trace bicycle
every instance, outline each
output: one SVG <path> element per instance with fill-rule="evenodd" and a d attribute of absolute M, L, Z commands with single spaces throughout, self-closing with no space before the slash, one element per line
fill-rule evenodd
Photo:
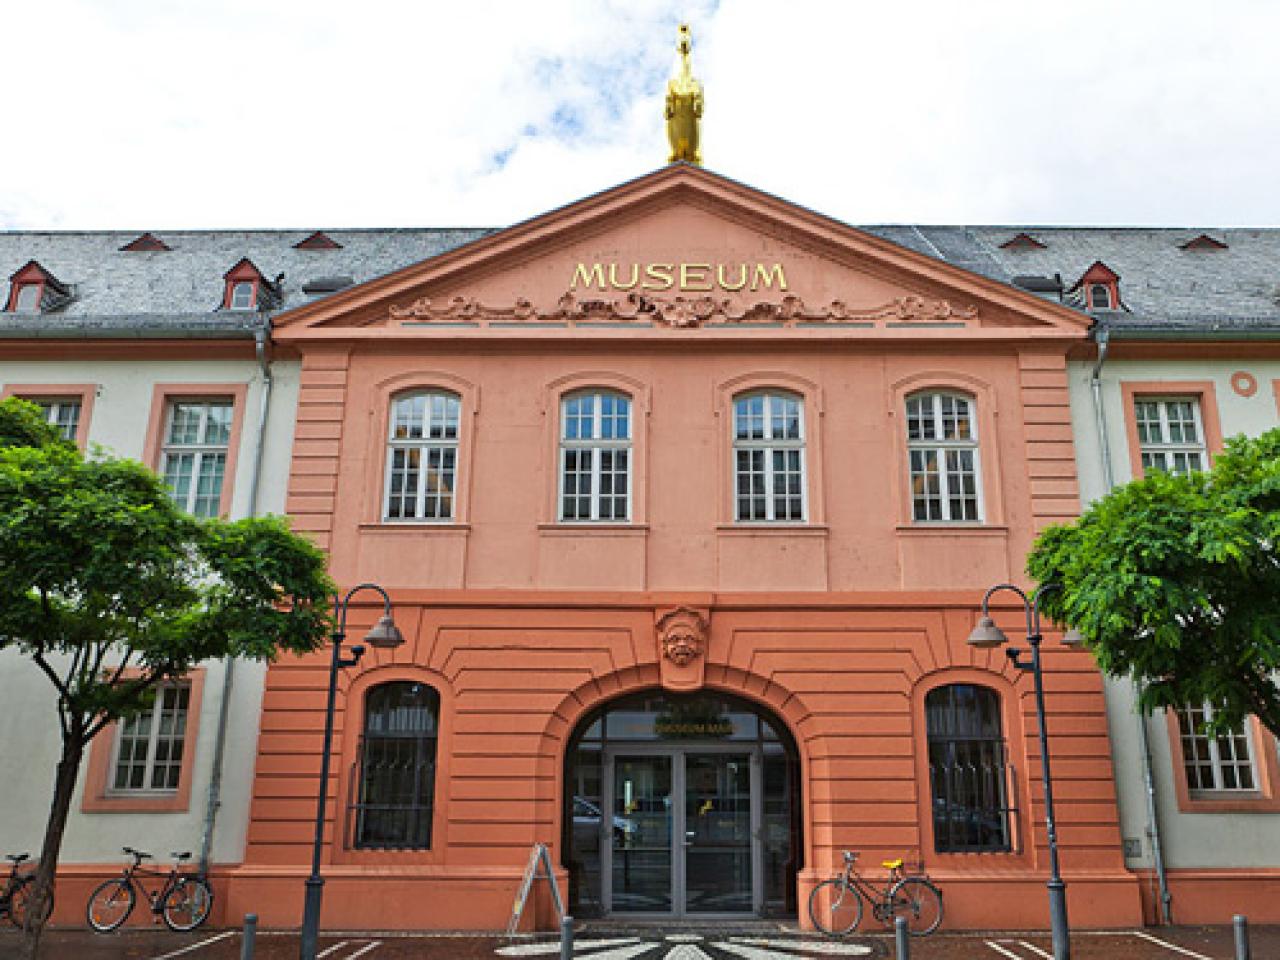
<path fill-rule="evenodd" d="M 31 858 L 28 852 L 16 855 L 6 855 L 6 859 L 11 862 L 11 872 L 3 889 L 0 893 L 0 915 L 6 915 L 11 923 L 18 928 L 24 928 L 27 920 L 29 901 L 34 891 L 35 871 L 19 873 L 20 865 Z M 49 889 L 46 899 L 43 920 L 47 920 L 53 910 L 53 890 Z"/>
<path fill-rule="evenodd" d="M 134 910 L 138 888 L 146 895 L 153 914 L 160 916 L 171 930 L 183 932 L 196 928 L 208 918 L 214 894 L 203 876 L 196 874 L 179 874 L 179 865 L 192 856 L 189 852 L 173 853 L 174 863 L 170 871 L 149 870 L 141 866 L 143 859 L 153 859 L 152 855 L 125 846 L 122 851 L 133 859 L 133 863 L 126 866 L 120 876 L 103 882 L 91 894 L 87 907 L 87 919 L 91 928 L 102 933 L 113 931 L 123 924 Z M 166 878 L 158 890 L 148 890 L 140 878 L 144 875 Z"/>
<path fill-rule="evenodd" d="M 859 853 L 844 850 L 844 869 L 836 876 L 817 885 L 809 897 L 809 915 L 816 928 L 824 934 L 835 936 L 851 933 L 862 920 L 864 899 L 871 904 L 874 918 L 891 925 L 899 915 L 906 919 L 909 932 L 914 936 L 924 936 L 936 931 L 943 918 L 942 894 L 921 868 L 911 872 L 904 871 L 902 859 L 883 861 L 882 865 L 890 872 L 883 889 L 877 889 L 854 868 Z"/>

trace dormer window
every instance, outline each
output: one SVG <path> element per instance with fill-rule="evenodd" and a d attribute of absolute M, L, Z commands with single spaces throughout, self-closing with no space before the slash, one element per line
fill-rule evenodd
<path fill-rule="evenodd" d="M 33 259 L 10 277 L 10 293 L 4 309 L 9 312 L 24 314 L 35 314 L 58 309 L 71 299 L 71 290 L 46 270 Z"/>
<path fill-rule="evenodd" d="M 255 282 L 249 281 L 238 281 L 232 285 L 230 301 L 230 309 L 237 310 L 249 310 L 253 308 L 256 298 Z"/>
<path fill-rule="evenodd" d="M 1074 304 L 1088 311 L 1105 310 L 1124 310 L 1119 293 L 1119 275 L 1101 261 L 1095 261 L 1081 276 L 1067 292 Z"/>
<path fill-rule="evenodd" d="M 241 311 L 271 309 L 279 305 L 282 299 L 279 282 L 283 277 L 282 273 L 275 283 L 268 281 L 248 258 L 244 258 L 224 275 L 225 287 L 221 309 Z"/>
<path fill-rule="evenodd" d="M 42 290 L 42 284 L 35 282 L 20 284 L 15 287 L 12 310 L 16 313 L 31 314 L 39 312 L 39 307 Z"/>

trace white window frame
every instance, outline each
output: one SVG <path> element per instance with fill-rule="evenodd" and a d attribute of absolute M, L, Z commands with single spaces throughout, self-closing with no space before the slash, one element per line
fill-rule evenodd
<path fill-rule="evenodd" d="M 1209 461 L 1203 419 L 1200 407 L 1200 397 L 1195 395 L 1171 396 L 1141 395 L 1134 396 L 1132 415 L 1134 419 L 1135 436 L 1139 446 L 1139 460 L 1144 472 L 1152 468 L 1147 459 L 1159 458 L 1164 465 L 1153 467 L 1172 474 L 1178 473 L 1170 467 L 1173 459 L 1178 454 L 1198 456 L 1200 466 L 1196 469 L 1203 471 L 1209 468 Z M 1190 404 L 1193 425 L 1197 435 L 1196 442 L 1181 441 L 1175 442 L 1168 439 L 1172 434 L 1169 415 L 1169 404 Z M 1145 422 L 1138 414 L 1141 404 L 1155 404 L 1158 412 L 1158 422 L 1162 440 L 1158 442 L 1143 441 L 1142 432 Z M 1179 423 L 1186 423 L 1179 418 Z"/>
<path fill-rule="evenodd" d="M 388 430 L 381 517 L 386 523 L 455 523 L 458 501 L 458 478 L 460 466 L 461 397 L 456 392 L 440 389 L 428 389 L 400 393 L 392 398 L 388 418 Z M 414 515 L 393 517 L 390 512 L 395 459 L 397 451 L 407 452 L 415 449 L 419 451 L 419 465 L 415 474 Z M 448 499 L 448 513 L 430 517 L 425 516 L 428 495 L 427 480 L 431 472 L 426 465 L 435 451 L 439 453 L 442 466 L 452 452 L 451 486 Z M 424 416 L 421 437 L 397 437 L 399 407 L 403 404 L 411 403 L 418 398 L 424 398 Z M 440 423 L 442 436 L 431 436 L 433 402 L 437 397 L 445 402 L 445 417 Z M 432 494 L 438 506 L 444 502 L 439 492 Z M 447 434 L 451 425 L 452 435 Z"/>
<path fill-rule="evenodd" d="M 904 429 L 907 446 L 907 476 L 911 521 L 915 524 L 933 524 L 984 523 L 986 516 L 978 418 L 978 402 L 975 396 L 957 390 L 945 389 L 923 389 L 910 394 L 903 399 Z M 936 519 L 930 518 L 920 519 L 916 517 L 917 498 L 914 483 L 916 475 L 912 464 L 913 454 L 935 452 L 937 459 L 942 516 Z M 966 451 L 971 452 L 976 517 L 952 517 L 951 473 L 946 469 L 947 453 Z M 944 397 L 968 404 L 969 437 L 948 439 L 944 437 L 942 403 Z M 910 435 L 910 405 L 912 401 L 929 399 L 930 415 L 933 421 L 935 437 L 931 439 L 912 439 Z M 960 499 L 967 499 L 966 495 L 961 490 Z"/>
<path fill-rule="evenodd" d="M 83 404 L 81 399 L 74 397 L 32 397 L 30 402 L 37 403 L 45 413 L 47 422 L 61 431 L 64 438 L 73 442 L 77 440 L 81 416 L 83 411 Z M 63 423 L 62 418 L 63 412 L 69 409 L 74 411 L 74 416 L 69 423 Z"/>
<path fill-rule="evenodd" d="M 1177 708 L 1177 726 L 1182 754 L 1183 768 L 1181 772 L 1189 792 L 1195 794 L 1219 793 L 1232 794 L 1257 794 L 1260 790 L 1257 759 L 1251 730 L 1252 724 L 1247 717 L 1241 727 L 1230 732 L 1227 736 L 1232 741 L 1231 750 L 1235 750 L 1235 740 L 1243 740 L 1246 756 L 1223 759 L 1221 745 L 1222 735 L 1202 733 L 1193 723 L 1192 711 L 1199 709 L 1208 723 L 1213 719 L 1213 705 L 1207 702 L 1198 707 L 1190 704 Z M 1207 764 L 1210 768 L 1213 781 L 1212 786 L 1193 785 L 1190 780 L 1189 766 L 1201 767 Z M 1249 771 L 1250 786 L 1225 786 L 1224 770 L 1228 765 L 1237 770 L 1237 783 L 1239 783 L 1239 771 L 1245 769 Z M 1187 740 L 1189 739 L 1205 744 L 1207 755 L 1205 759 L 1189 754 Z"/>
<path fill-rule="evenodd" d="M 1111 286 L 1107 284 L 1094 282 L 1087 285 L 1087 296 L 1089 309 L 1103 309 L 1110 310 L 1114 308 Z M 1095 294 L 1101 290 L 1103 303 L 1100 304 L 1095 302 Z"/>
<path fill-rule="evenodd" d="M 767 388 L 737 394 L 732 399 L 732 499 L 734 521 L 739 524 L 803 524 L 808 522 L 809 512 L 808 490 L 806 405 L 804 395 L 790 390 Z M 738 463 L 740 451 L 764 451 L 765 518 L 741 517 L 740 471 Z M 800 499 L 800 517 L 777 517 L 775 492 L 777 473 L 773 468 L 774 453 L 798 452 Z M 798 437 L 773 437 L 773 402 L 776 398 L 797 405 Z M 762 438 L 739 437 L 739 405 L 755 398 L 762 398 Z"/>
<path fill-rule="evenodd" d="M 139 787 L 116 786 L 119 770 L 121 746 L 125 738 L 128 721 L 117 721 L 106 790 L 107 795 L 141 795 L 166 796 L 175 794 L 181 787 L 182 770 L 189 747 L 187 733 L 190 728 L 190 712 L 192 697 L 192 686 L 189 681 L 166 682 L 158 686 L 154 703 L 136 719 L 146 719 L 146 755 L 143 767 L 143 785 Z M 160 731 L 161 721 L 169 693 L 179 698 L 185 689 L 187 704 L 178 710 L 176 699 L 174 703 L 176 716 L 181 718 L 179 735 L 170 734 L 163 737 L 171 744 L 170 757 L 164 766 L 177 766 L 179 770 L 179 782 L 171 786 L 158 787 L 151 785 L 157 768 L 158 746 L 162 738 Z M 175 764 L 172 758 L 172 746 L 175 742 L 181 744 L 181 754 Z"/>
<path fill-rule="evenodd" d="M 41 307 L 43 284 L 38 282 L 19 283 L 14 297 L 14 313 L 21 314 L 37 314 L 41 312 Z"/>
<path fill-rule="evenodd" d="M 255 302 L 255 282 L 250 280 L 233 281 L 229 303 L 229 310 L 249 310 L 254 308 Z"/>
<path fill-rule="evenodd" d="M 190 484 L 184 498 L 180 500 L 170 487 L 171 494 L 182 509 L 196 516 L 195 508 L 199 493 L 199 478 L 206 457 L 222 455 L 222 468 L 218 483 L 218 508 L 211 516 L 220 515 L 227 480 L 227 469 L 231 461 L 230 445 L 234 431 L 235 399 L 228 397 L 205 397 L 183 398 L 172 397 L 168 399 L 163 431 L 158 474 L 167 482 L 169 461 L 171 456 L 194 454 Z M 198 432 L 199 440 L 195 443 L 174 443 L 171 439 L 173 421 L 178 405 L 201 405 L 200 422 Z M 208 432 L 210 409 L 215 406 L 228 408 L 227 441 L 223 444 L 213 444 L 205 441 Z"/>
<path fill-rule="evenodd" d="M 633 488 L 635 413 L 634 397 L 617 389 L 588 388 L 567 392 L 560 399 L 557 501 L 556 514 L 558 522 L 568 524 L 613 523 L 631 523 L 633 514 Z M 601 517 L 601 483 L 603 454 L 606 450 L 615 453 L 626 453 L 625 481 L 626 485 L 624 516 Z M 568 455 L 571 451 L 590 455 L 590 491 L 587 495 L 589 517 L 567 517 L 565 508 Z M 605 418 L 602 400 L 606 395 L 626 405 L 626 437 L 604 438 L 602 424 Z M 590 437 L 567 438 L 568 407 L 571 402 L 591 400 Z M 608 498 L 615 499 L 618 495 L 612 492 Z M 583 497 L 580 492 L 572 495 L 576 498 Z"/>

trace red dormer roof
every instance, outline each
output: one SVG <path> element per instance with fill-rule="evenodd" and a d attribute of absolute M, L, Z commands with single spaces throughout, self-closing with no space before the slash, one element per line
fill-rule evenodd
<path fill-rule="evenodd" d="M 1047 245 L 1024 232 L 1020 232 L 999 246 L 1003 249 L 1045 249 Z"/>
<path fill-rule="evenodd" d="M 142 252 L 165 251 L 172 250 L 169 246 L 150 232 L 146 232 L 120 248 L 121 252 Z"/>
<path fill-rule="evenodd" d="M 241 281 L 259 281 L 265 278 L 249 258 L 243 258 L 224 274 L 224 279 L 230 283 Z"/>
<path fill-rule="evenodd" d="M 1228 249 L 1228 244 L 1202 233 L 1196 237 L 1180 245 L 1180 249 L 1189 251 L 1198 250 L 1217 250 Z"/>
<path fill-rule="evenodd" d="M 342 245 L 335 241 L 322 231 L 316 231 L 296 244 L 293 248 L 303 250 L 318 250 L 341 249 Z"/>

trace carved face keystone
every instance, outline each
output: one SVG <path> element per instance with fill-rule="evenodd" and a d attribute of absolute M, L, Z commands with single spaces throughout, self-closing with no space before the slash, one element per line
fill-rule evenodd
<path fill-rule="evenodd" d="M 658 623 L 658 630 L 662 655 L 677 667 L 686 667 L 704 653 L 707 622 L 700 614 L 687 608 L 680 608 L 665 615 Z"/>

